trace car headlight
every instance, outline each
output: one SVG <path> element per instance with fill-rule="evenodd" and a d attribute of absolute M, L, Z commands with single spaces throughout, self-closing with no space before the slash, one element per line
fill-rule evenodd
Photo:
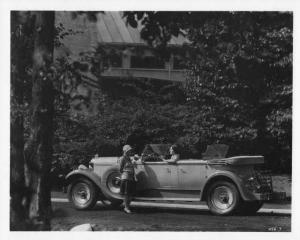
<path fill-rule="evenodd" d="M 94 161 L 92 159 L 89 163 L 89 169 L 94 169 Z"/>

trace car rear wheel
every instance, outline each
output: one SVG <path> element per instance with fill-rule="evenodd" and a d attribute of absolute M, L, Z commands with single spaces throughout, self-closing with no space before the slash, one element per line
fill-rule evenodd
<path fill-rule="evenodd" d="M 213 214 L 220 215 L 228 215 L 234 213 L 238 208 L 240 201 L 240 196 L 238 191 L 236 187 L 233 183 L 226 181 L 217 181 L 210 186 L 208 190 L 207 200 L 207 204 L 209 208 L 209 209 Z"/>
<path fill-rule="evenodd" d="M 69 201 L 73 204 L 76 209 L 81 210 L 90 209 L 94 207 L 97 201 L 97 191 L 96 187 L 93 182 L 85 178 L 78 178 L 72 183 L 68 186 L 68 195 Z"/>

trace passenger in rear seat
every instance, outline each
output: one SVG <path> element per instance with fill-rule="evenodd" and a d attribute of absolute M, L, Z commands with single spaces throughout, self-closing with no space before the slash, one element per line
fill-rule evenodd
<path fill-rule="evenodd" d="M 171 158 L 169 159 L 163 159 L 163 161 L 170 163 L 175 163 L 179 160 L 180 156 L 179 153 L 179 149 L 178 145 L 175 144 L 170 147 L 170 152 Z"/>

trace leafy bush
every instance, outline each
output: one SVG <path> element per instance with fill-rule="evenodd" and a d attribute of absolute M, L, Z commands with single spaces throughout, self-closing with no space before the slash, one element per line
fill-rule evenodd
<path fill-rule="evenodd" d="M 229 155 L 254 154 L 260 154 L 264 155 L 269 166 L 275 171 L 287 171 L 290 167 L 287 163 L 290 156 L 290 138 L 287 132 L 290 126 L 290 115 L 278 115 L 274 116 L 284 116 L 278 121 L 273 119 L 271 114 L 266 125 L 269 133 L 262 139 L 258 139 L 257 130 L 251 123 L 233 119 L 228 122 L 228 117 L 235 118 L 229 114 L 218 119 L 219 115 L 214 113 L 213 106 L 204 105 L 200 107 L 199 105 L 183 101 L 179 104 L 171 101 L 166 103 L 162 96 L 155 97 L 156 92 L 152 90 L 152 97 L 146 99 L 141 96 L 131 96 L 127 94 L 128 89 L 126 84 L 126 90 L 122 93 L 122 87 L 116 81 L 114 88 L 118 88 L 119 92 L 118 96 L 109 95 L 109 89 L 101 93 L 103 97 L 99 104 L 99 111 L 95 116 L 77 115 L 61 121 L 56 132 L 57 140 L 55 152 L 60 154 L 62 162 L 68 162 L 70 167 L 88 163 L 95 154 L 102 156 L 121 156 L 122 144 L 131 144 L 139 154 L 147 143 L 177 143 L 180 147 L 182 157 L 201 157 L 201 153 L 205 151 L 207 144 L 224 143 L 230 145 Z M 258 142 L 263 146 L 257 147 Z M 143 84 L 140 79 L 139 85 Z M 132 87 L 137 87 L 133 83 Z M 180 87 L 176 90 L 181 91 Z"/>

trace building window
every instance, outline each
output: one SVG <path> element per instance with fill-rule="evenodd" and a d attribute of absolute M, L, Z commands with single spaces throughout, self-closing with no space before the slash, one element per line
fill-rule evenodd
<path fill-rule="evenodd" d="M 159 69 L 164 69 L 165 67 L 165 62 L 161 58 L 154 56 L 143 56 L 145 57 L 139 56 L 131 56 L 131 68 L 142 68 Z"/>
<path fill-rule="evenodd" d="M 112 51 L 108 56 L 108 65 L 111 67 L 121 67 L 122 65 L 122 61 L 121 54 L 117 52 Z"/>
<path fill-rule="evenodd" d="M 186 69 L 186 63 L 182 57 L 178 56 L 174 56 L 173 69 L 178 70 Z"/>

